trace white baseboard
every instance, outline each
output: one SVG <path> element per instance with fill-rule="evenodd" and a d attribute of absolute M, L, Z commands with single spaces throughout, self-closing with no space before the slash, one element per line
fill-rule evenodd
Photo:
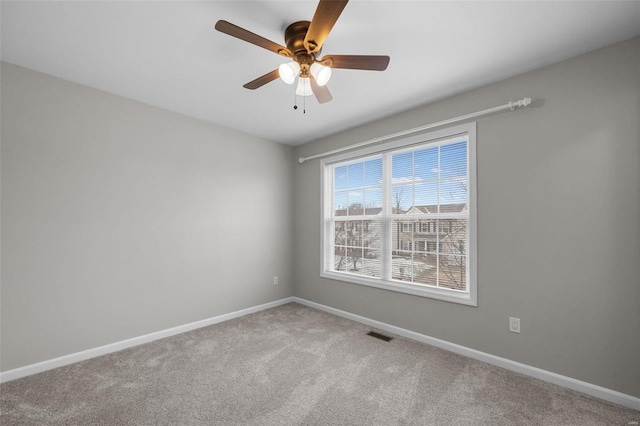
<path fill-rule="evenodd" d="M 345 318 L 385 331 L 407 338 L 437 347 L 519 373 L 577 391 L 636 410 L 640 410 L 640 398 L 527 365 L 422 334 L 324 305 L 297 297 L 289 297 L 283 299 L 225 314 L 137 337 L 71 354 L 6 371 L 0 373 L 0 383 L 6 382 L 67 365 L 132 347 L 199 328 L 215 324 L 288 303 L 294 302 Z"/>
<path fill-rule="evenodd" d="M 3 372 L 0 372 L 0 383 L 6 382 L 60 367 L 81 361 L 118 351 L 153 341 L 222 322 L 295 301 L 293 297 L 289 297 L 283 299 L 202 320 L 148 334 L 98 347 L 66 355 L 56 358 L 21 367 Z"/>
<path fill-rule="evenodd" d="M 300 304 L 323 311 L 410 339 L 437 347 L 525 375 L 577 391 L 617 404 L 640 411 L 640 398 L 558 374 L 466 347 L 405 329 L 375 320 L 354 314 L 294 296 L 293 301 Z"/>

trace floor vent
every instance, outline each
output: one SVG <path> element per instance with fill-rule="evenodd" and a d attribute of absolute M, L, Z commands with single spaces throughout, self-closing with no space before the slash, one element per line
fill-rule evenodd
<path fill-rule="evenodd" d="M 372 331 L 371 331 L 366 334 L 370 336 L 384 341 L 387 342 L 391 341 L 394 338 Z"/>

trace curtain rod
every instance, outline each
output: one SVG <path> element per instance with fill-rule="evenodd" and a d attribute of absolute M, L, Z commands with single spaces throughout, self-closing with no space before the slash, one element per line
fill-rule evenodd
<path fill-rule="evenodd" d="M 313 155 L 306 157 L 300 157 L 298 160 L 300 164 L 310 160 L 323 157 L 357 148 L 382 142 L 391 139 L 416 133 L 437 127 L 456 123 L 474 118 L 508 110 L 511 111 L 529 106 L 532 102 L 532 98 L 526 97 L 517 101 L 511 101 L 506 104 L 468 114 L 445 120 L 429 124 L 369 140 L 344 147 Z"/>

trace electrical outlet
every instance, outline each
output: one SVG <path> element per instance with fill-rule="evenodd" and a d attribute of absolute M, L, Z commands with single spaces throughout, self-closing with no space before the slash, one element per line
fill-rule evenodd
<path fill-rule="evenodd" d="M 278 276 L 274 276 L 273 279 L 273 285 L 275 286 L 279 284 L 279 281 Z"/>
<path fill-rule="evenodd" d="M 520 319 L 518 318 L 510 317 L 509 320 L 509 331 L 517 333 L 520 333 Z"/>

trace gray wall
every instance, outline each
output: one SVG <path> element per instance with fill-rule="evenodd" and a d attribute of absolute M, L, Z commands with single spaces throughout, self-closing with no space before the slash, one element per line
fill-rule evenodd
<path fill-rule="evenodd" d="M 320 278 L 320 160 L 296 166 L 294 192 L 295 244 L 294 281 L 297 296 L 519 362 L 640 397 L 640 282 L 638 264 L 640 257 L 640 133 L 639 128 L 640 38 L 613 46 L 327 138 L 296 148 L 297 158 L 501 104 L 527 96 L 544 99 L 544 106 L 478 120 L 478 307 L 475 308 Z M 508 316 L 521 317 L 522 334 L 508 333 Z"/>
<path fill-rule="evenodd" d="M 1 367 L 3 371 L 294 295 L 289 264 L 292 253 L 291 209 L 293 149 L 4 63 L 1 72 L 2 109 L 1 186 L 2 218 Z M 279 275 L 280 285 L 272 286 L 272 276 Z"/>

